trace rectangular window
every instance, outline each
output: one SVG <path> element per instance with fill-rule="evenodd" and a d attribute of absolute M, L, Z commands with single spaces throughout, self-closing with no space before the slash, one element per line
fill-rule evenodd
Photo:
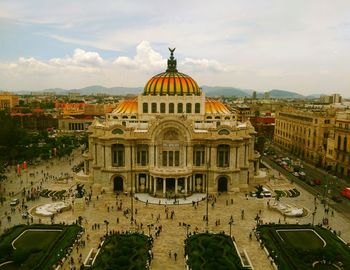
<path fill-rule="evenodd" d="M 170 151 L 168 152 L 169 156 L 169 161 L 168 166 L 174 166 L 173 162 L 174 164 L 174 152 L 172 151 Z"/>
<path fill-rule="evenodd" d="M 143 103 L 143 113 L 148 113 L 148 103 Z"/>
<path fill-rule="evenodd" d="M 163 151 L 162 164 L 163 166 L 167 166 L 167 151 Z"/>
<path fill-rule="evenodd" d="M 124 158 L 125 160 L 124 154 L 125 156 L 124 146 L 120 144 L 117 144 L 112 146 L 112 155 L 113 161 L 112 159 L 113 164 L 112 165 L 116 167 L 120 167 L 124 166 Z"/>
<path fill-rule="evenodd" d="M 175 151 L 175 166 L 179 166 L 179 151 Z"/>
<path fill-rule="evenodd" d="M 161 103 L 160 106 L 160 113 L 165 113 L 165 103 Z"/>
<path fill-rule="evenodd" d="M 148 146 L 146 145 L 138 145 L 137 148 L 137 164 L 142 166 L 146 166 L 148 163 Z"/>
<path fill-rule="evenodd" d="M 220 167 L 228 167 L 229 165 L 229 151 L 230 149 L 228 145 L 219 145 L 217 149 L 217 166 Z"/>
<path fill-rule="evenodd" d="M 195 103 L 195 113 L 200 113 L 200 103 Z"/>
<path fill-rule="evenodd" d="M 169 103 L 169 113 L 174 113 L 174 103 Z"/>
<path fill-rule="evenodd" d="M 182 103 L 178 103 L 177 108 L 177 113 L 183 113 L 183 104 Z"/>
<path fill-rule="evenodd" d="M 151 106 L 151 112 L 153 113 L 157 113 L 157 103 L 152 103 Z"/>
<path fill-rule="evenodd" d="M 191 103 L 187 103 L 186 106 L 186 113 L 191 113 L 192 111 L 192 104 Z"/>

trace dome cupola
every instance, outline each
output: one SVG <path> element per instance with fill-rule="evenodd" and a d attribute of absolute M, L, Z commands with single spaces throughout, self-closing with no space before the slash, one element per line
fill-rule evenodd
<path fill-rule="evenodd" d="M 201 95 L 201 90 L 195 80 L 194 80 L 189 76 L 183 73 L 178 72 L 177 67 L 177 62 L 174 57 L 174 53 L 175 49 L 169 49 L 170 53 L 170 57 L 167 62 L 167 68 L 166 72 L 161 73 L 154 76 L 149 80 L 144 88 L 144 95 Z"/>

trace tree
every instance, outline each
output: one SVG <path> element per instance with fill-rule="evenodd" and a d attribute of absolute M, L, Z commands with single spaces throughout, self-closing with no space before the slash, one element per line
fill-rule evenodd
<path fill-rule="evenodd" d="M 264 136 L 261 136 L 257 137 L 257 138 L 255 146 L 255 149 L 261 154 L 263 153 L 265 146 L 266 138 Z"/>

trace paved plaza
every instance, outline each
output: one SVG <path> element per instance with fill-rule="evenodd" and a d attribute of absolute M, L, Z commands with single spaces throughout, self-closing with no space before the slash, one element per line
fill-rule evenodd
<path fill-rule="evenodd" d="M 274 181 L 264 184 L 271 189 L 288 190 L 296 187 L 300 192 L 300 196 L 293 198 L 281 198 L 282 202 L 305 208 L 308 213 L 305 217 L 297 218 L 285 218 L 279 212 L 268 209 L 268 201 L 273 202 L 273 198 L 260 199 L 248 197 L 243 193 L 217 195 L 212 194 L 212 198 L 209 202 L 209 231 L 229 233 L 230 229 L 229 220 L 232 215 L 234 221 L 231 230 L 240 251 L 246 251 L 255 269 L 273 269 L 266 255 L 254 237 L 251 240 L 249 236 L 256 224 L 255 218 L 258 213 L 264 223 L 274 222 L 289 223 L 312 223 L 312 213 L 315 208 L 315 198 L 301 188 L 290 183 L 283 178 L 278 179 L 278 172 Z M 172 200 L 166 202 L 162 200 L 149 198 L 144 194 L 137 194 L 138 200 L 134 200 L 134 217 L 136 221 L 132 229 L 142 231 L 147 234 L 150 232 L 154 238 L 153 257 L 150 269 L 185 269 L 183 241 L 186 237 L 186 228 L 183 224 L 190 224 L 189 233 L 206 231 L 206 224 L 204 217 L 206 210 L 206 202 L 202 193 L 186 199 L 187 205 L 183 199 L 176 205 Z M 131 197 L 122 193 L 117 197 L 115 193 L 113 194 L 92 194 L 91 200 L 88 204 L 75 202 L 75 206 L 70 210 L 57 214 L 54 219 L 55 223 L 64 222 L 69 223 L 76 221 L 79 216 L 83 216 L 83 225 L 86 230 L 84 237 L 86 244 L 84 248 L 74 249 L 73 256 L 78 270 L 80 266 L 78 258 L 81 253 L 83 261 L 92 248 L 97 248 L 106 232 L 105 220 L 109 222 L 108 231 L 122 232 L 130 230 L 130 214 L 125 211 L 131 207 Z M 9 194 L 15 193 L 14 197 L 22 199 L 21 192 L 24 188 L 37 187 L 41 184 L 43 189 L 45 188 L 54 190 L 73 189 L 76 184 L 72 179 L 65 181 L 55 181 L 54 176 L 59 177 L 71 172 L 71 168 L 81 160 L 80 152 L 76 151 L 72 157 L 59 160 L 52 160 L 34 167 L 29 166 L 28 171 L 19 179 L 15 174 L 14 169 L 10 171 L 9 178 L 4 184 L 7 200 L 1 208 L 0 212 L 1 224 L 1 231 L 16 224 L 28 222 L 23 219 L 19 210 L 11 213 L 9 203 Z M 340 213 L 330 211 L 325 213 L 323 205 L 316 200 L 315 224 L 321 223 L 326 216 L 329 220 L 329 226 L 334 230 L 341 233 L 341 237 L 347 242 L 350 242 L 350 230 L 349 221 Z M 37 200 L 26 202 L 29 209 L 53 200 L 41 197 Z M 41 217 L 42 223 L 51 223 L 50 218 Z M 162 230 L 159 236 L 155 237 L 155 230 L 161 226 Z M 43 174 L 48 172 L 51 178 L 44 181 Z M 61 269 L 70 269 L 69 263 L 65 263 Z M 39 217 L 33 216 L 33 223 L 39 222 Z M 178 254 L 177 261 L 173 256 L 174 252 Z M 7 220 L 9 215 L 12 221 Z M 255 190 L 253 185 L 250 190 Z M 116 208 L 121 206 L 121 211 Z M 168 257 L 171 250 L 172 256 Z"/>

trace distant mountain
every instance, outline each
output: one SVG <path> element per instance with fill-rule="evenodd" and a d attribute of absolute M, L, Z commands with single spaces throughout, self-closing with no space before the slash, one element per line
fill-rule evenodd
<path fill-rule="evenodd" d="M 93 86 L 90 86 L 79 89 L 75 89 L 67 90 L 67 92 L 79 93 L 82 95 L 103 94 L 117 95 L 136 94 L 140 93 L 142 91 L 143 87 L 113 87 L 109 88 L 97 85 Z"/>
<path fill-rule="evenodd" d="M 270 98 L 286 98 L 301 99 L 306 97 L 302 95 L 294 92 L 282 90 L 274 89 L 267 92 L 270 94 Z"/>
<path fill-rule="evenodd" d="M 232 87 L 221 87 L 217 86 L 217 87 L 206 86 L 202 86 L 202 90 L 206 93 L 206 96 L 221 96 L 240 97 L 250 97 L 251 95 L 251 90 L 246 90 L 238 88 Z"/>
<path fill-rule="evenodd" d="M 319 99 L 322 94 L 311 94 L 313 95 L 308 95 L 307 98 L 314 99 Z"/>
<path fill-rule="evenodd" d="M 53 92 L 59 95 L 66 95 L 70 93 L 78 93 L 81 95 L 89 95 L 98 94 L 117 95 L 138 94 L 143 92 L 143 87 L 110 87 L 110 88 L 98 85 L 94 85 L 86 87 L 75 89 L 68 89 L 70 90 L 59 88 L 46 89 L 35 92 Z M 211 97 L 217 96 L 236 97 L 242 98 L 243 97 L 252 97 L 254 90 L 250 89 L 243 89 L 235 87 L 208 86 L 207 86 L 205 85 L 201 88 L 206 94 L 206 96 Z M 278 98 L 303 99 L 308 98 L 312 99 L 319 98 L 321 94 L 315 94 L 307 96 L 304 96 L 295 92 L 277 89 L 272 90 L 268 91 L 270 98 Z M 260 91 L 256 91 L 258 98 L 264 98 L 265 93 Z M 18 91 L 15 93 L 22 94 L 30 94 L 32 91 Z"/>

